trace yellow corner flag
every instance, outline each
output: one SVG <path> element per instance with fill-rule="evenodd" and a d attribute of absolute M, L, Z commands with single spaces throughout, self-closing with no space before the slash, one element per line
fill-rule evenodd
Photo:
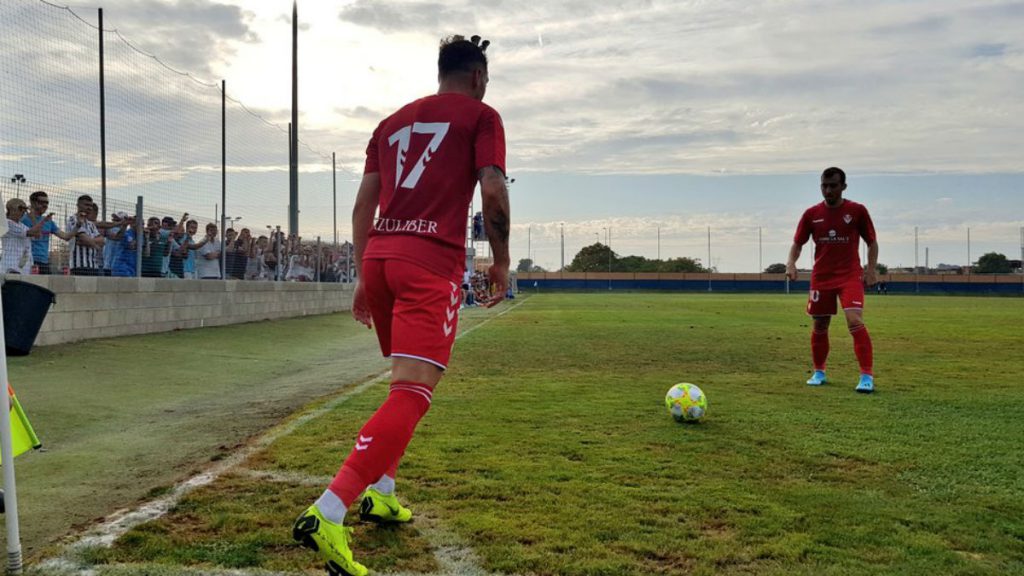
<path fill-rule="evenodd" d="M 15 395 L 13 388 L 8 384 L 8 392 L 10 400 L 12 450 L 15 457 L 31 449 L 36 449 L 41 447 L 41 443 L 35 433 L 23 409 Z"/>

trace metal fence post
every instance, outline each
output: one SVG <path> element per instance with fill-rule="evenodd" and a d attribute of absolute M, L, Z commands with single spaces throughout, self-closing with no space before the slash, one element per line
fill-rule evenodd
<path fill-rule="evenodd" d="M 137 199 L 135 219 L 135 234 L 136 252 L 135 265 L 136 263 L 135 277 L 140 279 L 141 275 L 142 261 L 143 236 L 140 232 L 140 227 L 143 221 L 143 213 L 144 203 L 143 196 L 138 196 Z"/>

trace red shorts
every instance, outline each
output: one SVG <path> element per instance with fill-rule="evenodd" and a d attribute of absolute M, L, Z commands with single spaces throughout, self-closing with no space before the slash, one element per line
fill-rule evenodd
<path fill-rule="evenodd" d="M 362 263 L 362 280 L 382 353 L 386 357 L 400 356 L 423 360 L 446 370 L 455 338 L 462 294 L 458 285 L 445 278 L 415 264 L 395 259 L 367 259 Z"/>
<path fill-rule="evenodd" d="M 837 314 L 837 298 L 844 310 L 862 310 L 864 306 L 864 300 L 865 292 L 862 280 L 858 277 L 850 280 L 838 288 L 825 290 L 810 289 L 806 312 L 811 316 L 830 316 Z"/>

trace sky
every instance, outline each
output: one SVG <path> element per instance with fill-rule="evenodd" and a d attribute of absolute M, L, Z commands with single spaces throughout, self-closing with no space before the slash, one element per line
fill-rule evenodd
<path fill-rule="evenodd" d="M 841 166 L 848 174 L 847 198 L 867 204 L 878 230 L 881 262 L 894 266 L 963 264 L 993 250 L 1020 259 L 1024 240 L 1024 34 L 1024 1 L 891 0 L 754 2 L 723 0 L 416 2 L 300 0 L 300 137 L 318 151 L 317 177 L 325 177 L 323 153 L 336 152 L 339 168 L 338 225 L 343 238 L 350 233 L 349 215 L 368 136 L 379 120 L 406 102 L 436 90 L 437 40 L 451 33 L 478 34 L 491 40 L 488 102 L 500 112 L 506 126 L 513 226 L 511 245 L 513 264 L 529 256 L 546 269 L 556 269 L 571 258 L 583 246 L 601 240 L 621 255 L 699 258 L 723 272 L 753 272 L 785 259 L 801 211 L 820 200 L 818 177 L 825 166 Z M 104 25 L 169 65 L 213 84 L 225 78 L 230 95 L 273 124 L 289 122 L 291 2 L 271 0 L 106 0 Z M 331 234 L 325 203 L 302 208 L 317 233 Z M 70 6 L 85 19 L 95 19 L 92 5 Z M 809 268 L 812 250 L 806 249 L 799 264 Z"/>

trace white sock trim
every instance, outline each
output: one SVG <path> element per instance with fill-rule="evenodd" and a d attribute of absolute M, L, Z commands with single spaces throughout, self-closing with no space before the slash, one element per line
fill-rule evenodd
<path fill-rule="evenodd" d="M 327 489 L 314 504 L 326 520 L 339 525 L 343 524 L 347 508 L 339 497 L 330 490 Z"/>
<path fill-rule="evenodd" d="M 375 483 L 370 487 L 384 495 L 390 495 L 394 494 L 395 488 L 395 479 L 385 474 Z"/>
<path fill-rule="evenodd" d="M 432 394 L 429 388 L 402 384 L 392 384 L 390 390 L 395 391 L 401 390 L 418 394 L 424 398 L 428 403 L 432 403 Z"/>

